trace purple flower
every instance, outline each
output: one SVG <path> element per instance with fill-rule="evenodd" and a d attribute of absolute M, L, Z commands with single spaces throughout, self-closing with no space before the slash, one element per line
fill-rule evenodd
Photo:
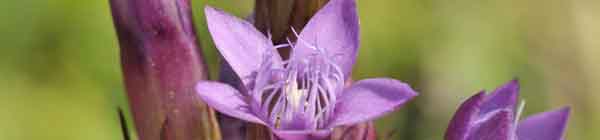
<path fill-rule="evenodd" d="M 196 87 L 197 92 L 204 101 L 221 113 L 247 121 L 267 126 L 279 139 L 320 139 L 328 137 L 335 126 L 354 124 L 374 119 L 398 108 L 418 94 L 408 85 L 397 80 L 385 78 L 377 78 L 358 81 L 349 86 L 344 86 L 351 72 L 357 53 L 359 42 L 358 18 L 356 12 L 356 5 L 354 0 L 332 0 L 314 15 L 300 34 L 296 43 L 274 46 L 269 39 L 256 30 L 252 24 L 223 12 L 207 6 L 205 10 L 209 30 L 218 49 L 223 57 L 237 75 L 243 86 L 238 89 L 223 83 L 208 81 L 200 81 Z M 292 51 L 289 59 L 283 61 L 275 48 L 290 47 Z"/>
<path fill-rule="evenodd" d="M 517 121 L 523 105 L 516 111 L 516 104 L 518 99 L 519 89 L 519 84 L 517 80 L 514 80 L 497 89 L 488 95 L 483 91 L 473 96 L 467 100 L 460 106 L 452 120 L 446 132 L 445 140 L 562 140 L 570 111 L 570 107 L 565 107 L 557 110 L 542 113 L 531 116 L 521 121 Z"/>

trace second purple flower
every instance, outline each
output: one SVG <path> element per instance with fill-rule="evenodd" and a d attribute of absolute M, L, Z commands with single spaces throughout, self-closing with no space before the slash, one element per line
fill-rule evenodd
<path fill-rule="evenodd" d="M 523 107 L 522 105 L 518 111 L 516 105 L 518 99 L 519 91 L 519 84 L 517 80 L 514 80 L 498 88 L 488 95 L 483 91 L 473 96 L 467 100 L 459 107 L 446 132 L 445 140 L 562 140 L 569 116 L 570 108 L 566 107 L 556 110 L 537 114 L 520 121 L 518 119 Z"/>

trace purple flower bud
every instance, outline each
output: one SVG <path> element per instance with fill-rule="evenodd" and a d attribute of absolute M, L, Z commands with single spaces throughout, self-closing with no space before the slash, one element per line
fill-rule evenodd
<path fill-rule="evenodd" d="M 186 0 L 110 0 L 114 22 L 119 38 L 122 68 L 130 105 L 138 134 L 140 139 L 149 140 L 167 139 L 172 140 L 190 140 L 217 139 L 219 136 L 213 111 L 196 97 L 193 87 L 197 81 L 207 78 L 207 73 L 197 42 L 191 17 L 190 2 Z"/>

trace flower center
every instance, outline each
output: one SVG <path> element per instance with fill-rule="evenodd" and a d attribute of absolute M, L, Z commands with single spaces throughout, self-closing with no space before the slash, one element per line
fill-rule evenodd
<path fill-rule="evenodd" d="M 303 57 L 292 56 L 282 64 L 283 68 L 266 61 L 265 60 L 257 72 L 253 87 L 250 91 L 250 95 L 257 104 L 254 105 L 254 112 L 274 128 L 290 130 L 314 130 L 326 127 L 327 123 L 332 118 L 338 92 L 340 93 L 344 85 L 344 76 L 339 66 L 335 64 L 327 54 L 322 50 L 311 46 L 315 51 L 310 55 Z M 274 54 L 267 54 L 264 59 L 267 60 Z M 290 45 L 293 51 L 294 46 Z"/>

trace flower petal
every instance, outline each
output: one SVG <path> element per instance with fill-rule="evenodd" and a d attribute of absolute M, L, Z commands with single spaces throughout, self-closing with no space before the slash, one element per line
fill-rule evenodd
<path fill-rule="evenodd" d="M 467 140 L 509 140 L 511 137 L 511 129 L 513 123 L 512 120 L 513 113 L 509 110 L 499 110 L 501 111 L 492 112 L 491 116 L 479 121 L 469 133 Z"/>
<path fill-rule="evenodd" d="M 348 125 L 371 120 L 390 112 L 394 111 L 394 109 L 398 108 L 418 94 L 409 86 L 409 85 L 393 79 L 385 78 L 376 78 L 372 79 L 361 80 L 355 83 L 343 91 L 336 105 L 333 120 L 329 125 L 331 127 L 342 125 Z"/>
<path fill-rule="evenodd" d="M 482 91 L 477 94 L 464 101 L 458 109 L 450 122 L 445 134 L 445 140 L 462 140 L 466 139 L 468 131 L 471 127 L 471 123 L 477 120 L 478 114 L 482 103 L 485 96 L 485 91 Z"/>
<path fill-rule="evenodd" d="M 524 120 L 520 122 L 517 128 L 517 133 L 518 139 L 523 140 L 561 140 L 564 135 L 564 131 L 566 130 L 567 122 L 569 117 L 570 109 L 569 107 L 566 107 L 553 111 L 546 112 L 531 116 Z"/>
<path fill-rule="evenodd" d="M 327 53 L 328 57 L 333 59 L 333 61 L 339 65 L 345 76 L 348 77 L 352 70 L 352 67 L 355 62 L 359 45 L 359 26 L 355 0 L 331 0 L 320 10 L 314 15 L 303 29 L 299 36 L 299 39 L 295 49 L 293 51 L 292 57 L 303 58 L 316 52 L 313 46 L 322 49 Z"/>
<path fill-rule="evenodd" d="M 253 25 L 243 20 L 206 5 L 205 9 L 205 13 L 207 20 L 207 25 L 217 49 L 227 62 L 237 74 L 246 86 L 251 81 L 253 73 L 256 71 L 265 60 L 272 61 L 275 65 L 273 66 L 281 66 L 281 59 L 272 44 L 270 40 L 265 37 L 262 33 L 255 29 Z"/>
<path fill-rule="evenodd" d="M 196 86 L 196 91 L 200 98 L 211 107 L 224 114 L 240 119 L 255 123 L 262 124 L 266 124 L 254 114 L 251 110 L 250 106 L 239 92 L 239 91 L 230 86 L 226 84 L 216 82 L 208 81 L 200 81 Z"/>
<path fill-rule="evenodd" d="M 515 79 L 502 86 L 498 88 L 489 95 L 486 97 L 486 101 L 484 101 L 483 106 L 482 104 L 480 115 L 483 115 L 496 110 L 501 109 L 506 109 L 513 110 L 515 109 L 519 94 L 519 84 L 518 80 Z"/>

